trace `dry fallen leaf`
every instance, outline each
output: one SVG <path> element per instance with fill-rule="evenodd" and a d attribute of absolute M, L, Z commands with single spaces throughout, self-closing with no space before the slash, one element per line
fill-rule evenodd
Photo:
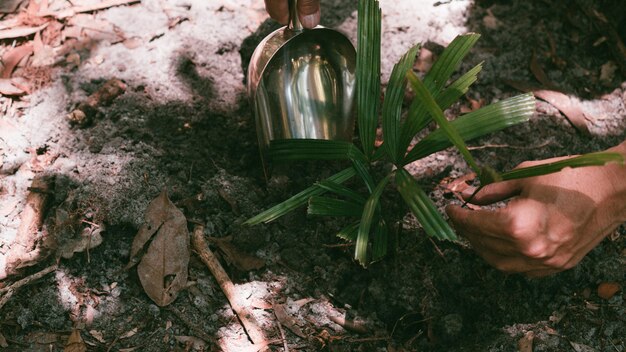
<path fill-rule="evenodd" d="M 123 339 L 132 337 L 133 336 L 138 332 L 138 328 L 136 327 L 132 329 L 123 334 L 119 337 L 119 339 Z"/>
<path fill-rule="evenodd" d="M 533 352 L 533 345 L 534 335 L 533 331 L 529 331 L 519 340 L 518 341 L 518 351 L 521 352 Z"/>
<path fill-rule="evenodd" d="M 189 239 L 186 217 L 169 199 L 165 190 L 149 204 L 145 214 L 145 222 L 141 227 L 133 242 L 131 250 L 131 267 L 135 262 L 140 260 L 137 271 L 142 285 L 147 295 L 159 306 L 165 306 L 173 302 L 181 290 L 185 288 L 187 281 L 189 256 L 190 258 Z"/>
<path fill-rule="evenodd" d="M 275 315 L 279 323 L 284 326 L 296 335 L 302 338 L 306 338 L 307 337 L 302 331 L 298 325 L 293 317 L 289 315 L 284 305 L 280 304 L 274 304 L 273 306 Z"/>
<path fill-rule="evenodd" d="M 36 33 L 40 31 L 45 28 L 48 24 L 47 23 L 40 26 L 33 27 L 27 26 L 22 26 L 10 28 L 11 29 L 0 30 L 0 40 L 18 38 L 28 36 Z"/>
<path fill-rule="evenodd" d="M 257 270 L 261 268 L 265 265 L 265 261 L 255 256 L 246 253 L 232 244 L 228 238 L 208 238 L 209 242 L 217 246 L 224 255 L 226 261 L 235 266 L 238 270 L 245 271 Z"/>
<path fill-rule="evenodd" d="M 21 95 L 25 93 L 25 91 L 14 85 L 11 79 L 8 79 L 0 78 L 0 95 L 11 96 Z"/>
<path fill-rule="evenodd" d="M 26 44 L 14 48 L 5 53 L 2 58 L 2 62 L 5 68 L 0 72 L 0 78 L 10 78 L 13 71 L 18 64 L 23 58 L 32 54 L 33 52 L 33 44 Z"/>
<path fill-rule="evenodd" d="M 575 129 L 584 134 L 589 135 L 590 133 L 587 125 L 583 108 L 579 101 L 571 98 L 567 95 L 558 91 L 546 90 L 537 90 L 533 92 L 535 96 L 549 103 L 559 110 L 575 128 Z"/>
<path fill-rule="evenodd" d="M 183 344 L 188 348 L 194 350 L 200 351 L 204 351 L 205 350 L 207 346 L 206 342 L 199 338 L 192 336 L 175 336 L 176 341 L 177 341 Z"/>
<path fill-rule="evenodd" d="M 533 51 L 531 58 L 530 65 L 530 69 L 533 74 L 538 81 L 545 87 L 554 90 L 556 89 L 556 84 L 549 79 L 543 68 L 537 59 L 535 51 Z"/>
<path fill-rule="evenodd" d="M 614 77 L 618 68 L 618 67 L 613 61 L 609 61 L 604 64 L 601 67 L 600 75 L 599 80 L 604 83 L 606 84 L 610 84 Z"/>
<path fill-rule="evenodd" d="M 598 286 L 597 291 L 598 296 L 603 299 L 608 300 L 612 298 L 615 294 L 621 290 L 621 286 L 618 283 L 614 282 L 603 282 Z"/>
<path fill-rule="evenodd" d="M 483 20 L 483 24 L 486 28 L 494 30 L 498 28 L 499 27 L 501 22 L 493 14 L 491 10 L 492 9 L 487 9 L 487 15 L 483 17 L 482 22 Z"/>
<path fill-rule="evenodd" d="M 580 344 L 573 342 L 570 341 L 570 345 L 571 345 L 575 352 L 595 352 L 597 351 L 593 348 L 589 346 L 582 344 Z"/>
<path fill-rule="evenodd" d="M 103 344 L 107 343 L 106 342 L 102 333 L 102 332 L 95 330 L 91 330 L 90 329 L 89 334 L 99 342 Z"/>
<path fill-rule="evenodd" d="M 68 338 L 65 347 L 63 351 L 66 352 L 83 352 L 87 351 L 87 348 L 80 334 L 79 330 L 73 328 L 72 332 Z"/>
<path fill-rule="evenodd" d="M 102 225 L 94 228 L 88 227 L 83 229 L 77 238 L 73 238 L 64 243 L 57 249 L 60 256 L 66 259 L 72 258 L 74 254 L 90 250 L 100 245 L 104 241 L 101 234 L 105 228 Z"/>

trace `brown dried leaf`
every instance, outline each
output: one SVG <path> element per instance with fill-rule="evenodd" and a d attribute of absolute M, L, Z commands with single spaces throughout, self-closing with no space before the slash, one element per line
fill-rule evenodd
<path fill-rule="evenodd" d="M 275 315 L 279 323 L 287 328 L 296 335 L 302 338 L 308 337 L 305 335 L 297 324 L 294 318 L 288 314 L 284 305 L 280 304 L 274 304 L 273 306 Z"/>
<path fill-rule="evenodd" d="M 107 343 L 106 342 L 106 341 L 104 338 L 104 337 L 103 333 L 97 330 L 91 330 L 90 329 L 89 334 L 99 342 L 103 344 Z"/>
<path fill-rule="evenodd" d="M 444 187 L 444 192 L 461 193 L 471 186 L 467 182 L 473 181 L 476 177 L 476 173 L 470 173 L 465 175 L 464 175 L 455 179 L 451 178 L 445 178 L 440 182 L 440 186 Z"/>
<path fill-rule="evenodd" d="M 0 95 L 11 96 L 21 95 L 25 93 L 25 92 L 22 88 L 17 87 L 13 84 L 11 79 L 0 78 Z"/>
<path fill-rule="evenodd" d="M 538 81 L 545 87 L 551 89 L 557 89 L 556 84 L 549 79 L 538 60 L 534 51 L 531 57 L 530 65 L 530 69 L 533 74 Z"/>
<path fill-rule="evenodd" d="M 186 219 L 183 213 L 169 200 L 165 190 L 149 204 L 145 214 L 145 222 L 140 229 L 133 242 L 131 250 L 131 267 L 136 260 L 140 260 L 138 267 L 138 274 L 142 285 L 147 295 L 159 306 L 165 306 L 173 302 L 181 290 L 186 286 L 190 253 L 189 246 L 189 237 Z M 141 255 L 145 250 L 145 254 Z"/>
<path fill-rule="evenodd" d="M 82 6 L 78 5 L 71 8 L 52 12 L 52 11 L 39 12 L 37 15 L 40 16 L 51 16 L 60 19 L 73 16 L 80 13 L 91 12 L 101 10 L 112 7 L 124 5 L 128 5 L 142 1 L 140 0 L 103 0 L 95 3 L 91 5 L 86 5 Z"/>
<path fill-rule="evenodd" d="M 80 334 L 79 330 L 75 329 L 74 328 L 66 343 L 65 347 L 63 351 L 66 352 L 86 352 L 87 348 Z"/>
<path fill-rule="evenodd" d="M 208 238 L 209 242 L 217 246 L 224 255 L 224 259 L 241 271 L 248 271 L 261 269 L 265 264 L 264 260 L 249 254 L 241 250 L 232 244 L 229 238 Z"/>
<path fill-rule="evenodd" d="M 138 330 L 138 328 L 136 327 L 132 329 L 123 334 L 118 338 L 121 339 L 129 338 L 137 334 Z"/>
<path fill-rule="evenodd" d="M 199 338 L 192 336 L 174 336 L 175 340 L 183 344 L 191 350 L 204 351 L 207 347 L 207 345 L 205 341 Z"/>
<path fill-rule="evenodd" d="M 533 347 L 534 335 L 533 331 L 529 331 L 519 340 L 518 341 L 518 351 L 521 352 L 533 352 Z"/>
<path fill-rule="evenodd" d="M 567 95 L 558 91 L 546 90 L 535 90 L 533 92 L 535 96 L 549 103 L 563 113 L 563 114 L 576 130 L 587 135 L 590 134 L 583 111 L 583 108 L 579 101 L 572 99 Z"/>
<path fill-rule="evenodd" d="M 17 38 L 29 36 L 38 32 L 47 27 L 49 23 L 46 23 L 39 26 L 32 27 L 30 26 L 19 26 L 7 29 L 0 30 L 0 40 Z"/>
<path fill-rule="evenodd" d="M 3 55 L 2 60 L 4 68 L 0 73 L 0 78 L 10 78 L 12 73 L 14 69 L 23 58 L 32 54 L 33 52 L 33 45 L 29 43 L 18 47 L 14 48 Z"/>

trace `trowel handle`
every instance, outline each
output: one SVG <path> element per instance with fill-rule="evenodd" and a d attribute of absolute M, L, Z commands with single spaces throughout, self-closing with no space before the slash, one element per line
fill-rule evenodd
<path fill-rule="evenodd" d="M 288 27 L 289 29 L 294 31 L 299 32 L 303 30 L 303 27 L 299 19 L 297 8 L 297 0 L 289 0 L 289 20 Z"/>

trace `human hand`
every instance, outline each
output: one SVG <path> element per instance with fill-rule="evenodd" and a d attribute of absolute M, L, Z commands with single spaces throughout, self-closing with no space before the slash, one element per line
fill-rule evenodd
<path fill-rule="evenodd" d="M 494 210 L 470 210 L 455 206 L 448 206 L 447 212 L 458 232 L 469 240 L 476 252 L 494 267 L 504 272 L 523 273 L 532 277 L 550 275 L 573 267 L 613 230 L 626 220 L 626 167 L 615 164 L 600 166 L 565 169 L 557 173 L 524 179 L 513 180 L 487 185 L 470 200 L 472 204 L 485 205 L 515 197 L 505 207 Z M 556 158 L 542 161 L 521 163 L 518 167 L 526 167 L 558 160 Z M 626 142 L 610 151 L 626 152 Z M 468 200 L 472 191 L 463 195 Z"/>
<path fill-rule="evenodd" d="M 299 0 L 297 4 L 297 9 L 299 19 L 304 28 L 313 28 L 319 24 L 320 18 L 320 0 Z M 273 19 L 284 25 L 289 21 L 289 9 L 288 0 L 265 0 L 266 10 Z"/>

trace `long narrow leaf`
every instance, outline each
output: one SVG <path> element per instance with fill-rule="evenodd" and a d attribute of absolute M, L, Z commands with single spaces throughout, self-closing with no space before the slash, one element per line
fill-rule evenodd
<path fill-rule="evenodd" d="M 424 78 L 424 84 L 426 88 L 435 98 L 442 110 L 446 109 L 466 92 L 467 88 L 476 81 L 476 77 L 481 68 L 479 64 L 464 75 L 451 85 L 447 90 L 441 91 L 452 74 L 456 71 L 465 57 L 481 36 L 475 33 L 470 33 L 458 36 L 445 48 L 440 57 L 433 65 Z M 415 100 L 412 104 L 405 125 L 402 129 L 401 144 L 401 148 L 403 152 L 407 149 L 414 135 L 427 125 L 431 120 L 430 116 L 419 100 Z"/>
<path fill-rule="evenodd" d="M 249 225 L 254 225 L 262 223 L 268 223 L 292 211 L 301 206 L 305 205 L 311 197 L 324 194 L 326 190 L 315 185 L 306 189 L 283 202 L 247 220 L 244 224 Z M 327 179 L 329 181 L 341 184 L 356 175 L 354 168 L 348 168 L 343 170 Z"/>
<path fill-rule="evenodd" d="M 624 159 L 623 154 L 611 152 L 597 152 L 582 155 L 575 157 L 545 164 L 537 165 L 529 167 L 516 169 L 500 174 L 501 181 L 544 175 L 556 172 L 568 167 L 574 168 L 589 166 L 600 166 L 612 162 L 624 164 Z"/>
<path fill-rule="evenodd" d="M 377 261 L 381 259 L 386 255 L 388 248 L 388 229 L 387 225 L 384 220 L 380 219 L 377 224 L 374 233 L 372 240 L 372 261 Z"/>
<path fill-rule="evenodd" d="M 425 86 L 413 72 L 409 70 L 407 76 L 412 87 L 416 95 L 416 99 L 421 100 L 425 107 L 429 112 L 434 121 L 440 126 L 440 128 L 447 137 L 458 149 L 472 169 L 476 172 L 480 172 L 480 169 L 467 148 L 463 139 L 456 129 L 444 116 L 443 112 Z"/>
<path fill-rule="evenodd" d="M 344 228 L 338 233 L 337 232 L 337 237 L 352 242 L 356 240 L 360 223 L 358 221 L 354 223 L 349 225 Z"/>
<path fill-rule="evenodd" d="M 382 120 L 384 143 L 387 153 L 393 163 L 397 163 L 400 158 L 404 156 L 405 150 L 399 151 L 400 129 L 400 123 L 403 97 L 405 92 L 407 83 L 406 76 L 406 72 L 412 68 L 420 45 L 416 45 L 408 50 L 394 66 L 389 80 L 382 107 Z"/>
<path fill-rule="evenodd" d="M 356 75 L 356 94 L 357 116 L 360 138 L 365 155 L 369 158 L 373 150 L 380 107 L 380 55 L 381 33 L 381 11 L 377 0 L 360 0 L 358 4 L 358 33 Z"/>
<path fill-rule="evenodd" d="M 364 205 L 367 199 L 360 194 L 344 185 L 334 182 L 326 180 L 318 182 L 317 186 L 335 194 L 346 198 L 357 204 Z"/>
<path fill-rule="evenodd" d="M 391 175 L 389 175 L 382 180 L 381 180 L 372 193 L 366 203 L 364 207 L 358 232 L 355 251 L 355 258 L 361 265 L 366 266 L 367 264 L 367 251 L 371 226 L 376 211 L 378 207 L 379 199 L 385 187 L 388 183 Z"/>
<path fill-rule="evenodd" d="M 310 198 L 309 199 L 309 203 L 307 211 L 309 215 L 332 216 L 336 216 L 355 217 L 360 218 L 363 210 L 363 206 L 353 202 L 327 197 L 315 196 Z"/>
<path fill-rule="evenodd" d="M 372 177 L 368 169 L 368 162 L 366 157 L 354 144 L 345 141 L 329 140 L 303 139 L 285 139 L 271 141 L 269 152 L 270 159 L 275 162 L 301 160 L 351 160 L 353 164 L 353 168 L 363 181 L 371 192 L 375 185 Z"/>
<path fill-rule="evenodd" d="M 527 121 L 531 117 L 535 110 L 535 100 L 532 93 L 528 93 L 509 98 L 487 106 L 462 116 L 451 122 L 465 141 L 480 137 L 487 134 Z M 441 129 L 437 129 L 430 134 L 415 145 L 405 158 L 404 165 L 452 146 L 452 144 L 447 138 Z"/>
<path fill-rule="evenodd" d="M 480 35 L 476 33 L 469 33 L 467 34 L 459 35 L 446 47 L 437 61 L 433 65 L 424 78 L 424 84 L 432 95 L 436 95 L 445 85 L 452 74 L 452 73 L 456 71 L 464 58 L 480 37 Z"/>
<path fill-rule="evenodd" d="M 269 155 L 271 160 L 279 162 L 283 161 L 306 160 L 335 160 L 350 159 L 358 149 L 351 143 L 346 141 L 330 140 L 306 139 L 284 139 L 282 140 L 274 140 L 270 142 Z"/>
<path fill-rule="evenodd" d="M 402 127 L 401 138 L 399 149 L 404 153 L 407 149 L 415 135 L 429 124 L 432 120 L 430 116 L 419 100 L 414 100 L 410 106 L 406 121 Z M 463 75 L 438 94 L 436 98 L 437 103 L 442 110 L 446 110 L 448 108 L 468 91 L 469 87 L 476 82 L 478 73 L 482 70 L 482 63 L 477 65 Z"/>
<path fill-rule="evenodd" d="M 439 239 L 456 240 L 457 236 L 445 220 L 444 220 L 434 204 L 426 194 L 419 186 L 415 180 L 405 169 L 401 168 L 396 172 L 396 178 L 397 188 L 400 194 L 428 235 Z"/>

